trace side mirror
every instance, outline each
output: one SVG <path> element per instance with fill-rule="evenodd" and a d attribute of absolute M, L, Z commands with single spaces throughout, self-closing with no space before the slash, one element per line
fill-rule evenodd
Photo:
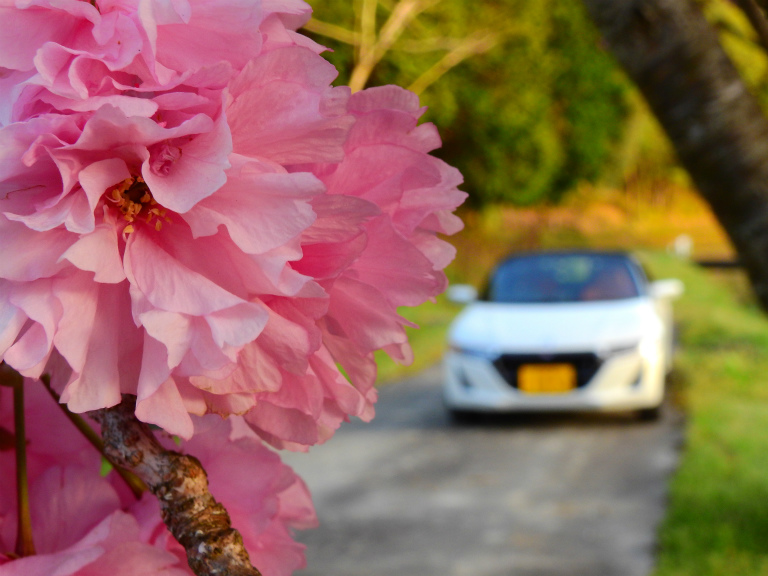
<path fill-rule="evenodd" d="M 478 292 L 473 286 L 465 284 L 457 284 L 455 285 L 450 285 L 446 291 L 446 295 L 449 300 L 456 303 L 467 304 L 478 299 Z"/>
<path fill-rule="evenodd" d="M 649 287 L 649 292 L 650 296 L 656 299 L 672 299 L 677 298 L 683 294 L 684 290 L 684 286 L 683 282 L 677 279 L 665 279 L 652 282 Z"/>

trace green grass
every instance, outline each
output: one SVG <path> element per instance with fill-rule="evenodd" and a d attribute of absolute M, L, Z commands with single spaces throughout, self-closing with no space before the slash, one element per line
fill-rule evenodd
<path fill-rule="evenodd" d="M 678 277 L 686 283 L 686 293 L 675 308 L 681 331 L 681 343 L 672 384 L 675 397 L 681 401 L 686 415 L 686 441 L 679 468 L 671 482 L 669 508 L 660 530 L 660 548 L 656 576 L 753 576 L 768 575 L 768 321 L 743 295 L 743 279 L 735 276 L 738 272 L 714 275 L 664 255 L 645 254 L 643 258 L 657 277 Z"/>

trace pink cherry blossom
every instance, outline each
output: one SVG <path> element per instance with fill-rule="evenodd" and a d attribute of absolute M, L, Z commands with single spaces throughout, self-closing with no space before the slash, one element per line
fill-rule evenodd
<path fill-rule="evenodd" d="M 0 125 L 55 111 L 93 111 L 106 104 L 122 109 L 127 115 L 152 116 L 170 99 L 178 102 L 180 95 L 203 97 L 201 91 L 222 87 L 253 58 L 276 47 L 301 45 L 319 52 L 315 44 L 293 31 L 309 18 L 310 7 L 300 0 L 284 0 L 260 3 L 252 0 L 221 0 L 215 3 L 198 0 L 130 0 L 124 1 L 102 0 L 93 4 L 76 0 L 53 1 L 44 0 L 37 2 L 0 2 L 0 16 L 5 25 L 0 37 L 0 66 L 6 70 L 1 86 L 8 95 L 0 108 Z M 177 95 L 166 93 L 176 89 Z"/>
<path fill-rule="evenodd" d="M 347 88 L 330 86 L 337 71 L 317 54 L 323 49 L 295 31 L 310 17 L 307 5 L 297 0 L 224 0 L 214 3 L 199 0 L 55 1 L 0 3 L 0 12 L 10 25 L 0 32 L 0 65 L 9 71 L 0 87 L 0 358 L 32 379 L 49 369 L 51 358 L 64 358 L 72 374 L 56 388 L 71 411 L 84 412 L 117 404 L 125 393 L 137 395 L 136 416 L 184 438 L 193 436 L 193 414 L 240 414 L 261 437 L 277 447 L 300 449 L 325 440 L 350 416 L 371 419 L 376 396 L 373 351 L 383 349 L 400 362 L 411 360 L 399 306 L 415 306 L 442 291 L 452 250 L 436 233 L 454 233 L 461 225 L 452 212 L 463 200 L 459 173 L 428 154 L 440 141 L 432 124 L 417 125 L 422 111 L 415 95 L 394 87 L 369 90 L 351 96 Z M 13 32 L 23 25 L 37 31 L 22 37 Z"/>
<path fill-rule="evenodd" d="M 322 344 L 310 357 L 305 370 L 285 357 L 271 360 L 284 381 L 279 391 L 258 393 L 255 405 L 244 418 L 268 441 L 281 448 L 299 449 L 326 440 L 350 414 L 370 420 L 376 396 L 373 351 L 384 348 L 395 360 L 410 362 L 411 353 L 403 327 L 410 324 L 397 313 L 398 306 L 416 306 L 442 291 L 446 283 L 442 269 L 453 259 L 454 249 L 434 233 L 453 234 L 463 226 L 452 212 L 467 196 L 455 188 L 462 180 L 459 172 L 427 153 L 441 144 L 433 124 L 416 125 L 422 111 L 415 95 L 395 86 L 365 90 L 352 96 L 348 109 L 358 118 L 345 145 L 345 159 L 340 163 L 312 165 L 311 169 L 326 183 L 328 194 L 312 201 L 319 218 L 303 235 L 303 257 L 293 268 L 313 277 L 329 294 L 328 309 L 316 322 Z M 271 336 L 266 331 L 240 355 L 244 359 L 258 352 L 259 365 L 270 364 L 262 342 Z M 255 373 L 250 364 L 242 369 L 242 378 Z M 343 376 L 337 367 L 342 365 L 347 375 Z M 286 366 L 297 366 L 294 373 Z"/>
<path fill-rule="evenodd" d="M 139 525 L 135 518 L 121 510 L 120 497 L 107 478 L 100 476 L 101 456 L 67 419 L 40 383 L 28 381 L 25 386 L 26 394 L 27 451 L 31 517 L 36 555 L 14 560 L 7 552 L 13 549 L 16 541 L 15 458 L 13 447 L 0 442 L 0 576 L 88 576 L 108 573 L 129 576 L 189 576 L 186 566 L 180 566 L 177 556 L 139 539 Z M 10 388 L 0 387 L 0 431 L 5 439 L 12 436 L 13 413 Z"/>
<path fill-rule="evenodd" d="M 464 199 L 459 172 L 428 154 L 441 144 L 434 125 L 417 123 L 424 110 L 415 95 L 395 86 L 351 94 L 347 87 L 333 87 L 336 70 L 319 55 L 324 49 L 296 31 L 310 18 L 309 6 L 300 0 L 0 0 L 0 251 L 0 359 L 27 377 L 31 513 L 38 554 L 14 560 L 16 508 L 9 389 L 0 388 L 0 576 L 189 575 L 184 552 L 161 522 L 157 501 L 146 496 L 137 501 L 114 474 L 100 476 L 101 457 L 74 429 L 35 379 L 48 372 L 63 404 L 78 414 L 119 404 L 124 393 L 136 395 L 136 417 L 182 439 L 181 449 L 197 456 L 208 471 L 212 493 L 225 505 L 254 562 L 266 576 L 283 576 L 304 565 L 303 547 L 293 541 L 292 532 L 317 522 L 305 484 L 262 443 L 298 451 L 326 440 L 349 417 L 372 419 L 376 397 L 374 351 L 383 350 L 402 363 L 412 359 L 399 307 L 418 305 L 442 292 L 453 249 L 436 235 L 455 233 L 462 225 L 453 212 Z"/>
<path fill-rule="evenodd" d="M 26 408 L 31 513 L 36 555 L 14 560 L 7 552 L 13 549 L 16 537 L 15 460 L 12 443 L 7 441 L 14 433 L 4 425 L 13 421 L 10 389 L 0 387 L 0 564 L 0 576 L 93 576 L 107 574 L 126 576 L 191 576 L 184 550 L 171 536 L 163 524 L 156 499 L 147 494 L 138 501 L 114 473 L 105 478 L 99 474 L 102 458 L 66 418 L 40 383 L 27 381 Z M 267 449 L 237 416 L 226 420 L 211 416 L 195 419 L 195 436 L 179 448 L 170 438 L 167 447 L 194 454 L 208 471 L 211 490 L 228 509 L 234 525 L 241 533 L 253 563 L 267 576 L 286 576 L 304 565 L 304 546 L 293 541 L 293 530 L 315 527 L 316 517 L 306 486 L 279 458 L 277 454 Z"/>

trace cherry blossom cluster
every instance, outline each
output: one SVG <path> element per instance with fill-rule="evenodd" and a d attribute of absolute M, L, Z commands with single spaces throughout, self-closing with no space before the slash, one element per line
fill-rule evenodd
<path fill-rule="evenodd" d="M 8 553 L 15 546 L 17 511 L 15 505 L 14 455 L 12 443 L 7 441 L 12 431 L 2 425 L 13 420 L 11 389 L 0 387 L 0 576 L 78 576 L 82 575 L 161 576 L 191 576 L 184 551 L 162 523 L 156 499 L 147 492 L 138 500 L 116 474 L 101 475 L 102 457 L 66 418 L 40 382 L 29 382 L 27 386 L 27 451 L 32 523 L 36 552 L 34 556 L 15 559 Z M 279 458 L 277 454 L 265 447 L 239 416 L 224 420 L 215 416 L 194 417 L 195 434 L 192 440 L 182 443 L 182 449 L 195 453 L 207 469 L 211 486 L 238 526 L 252 561 L 265 576 L 286 576 L 304 565 L 303 546 L 293 541 L 291 530 L 313 527 L 316 521 L 309 494 L 303 482 Z"/>
<path fill-rule="evenodd" d="M 453 257 L 453 248 L 437 236 L 462 228 L 453 211 L 464 199 L 459 172 L 428 154 L 441 144 L 434 125 L 417 123 L 424 111 L 415 95 L 392 85 L 355 93 L 332 85 L 337 70 L 319 55 L 324 49 L 296 31 L 310 18 L 310 8 L 300 0 L 0 0 L 0 293 L 0 359 L 32 381 L 54 371 L 53 387 L 71 412 L 82 413 L 117 405 L 123 394 L 136 395 L 136 417 L 186 441 L 184 447 L 209 463 L 208 474 L 248 469 L 263 502 L 280 502 L 268 515 L 264 503 L 247 510 L 233 501 L 232 519 L 259 524 L 259 533 L 287 555 L 262 572 L 282 575 L 298 565 L 295 548 L 281 543 L 291 526 L 311 524 L 312 512 L 302 485 L 261 442 L 280 449 L 304 450 L 327 439 L 349 416 L 371 419 L 376 398 L 374 351 L 383 350 L 400 362 L 410 362 L 411 353 L 398 307 L 419 305 L 445 289 L 444 268 Z M 157 517 L 149 502 L 125 502 L 109 478 L 82 479 L 99 464 L 73 440 L 60 454 L 44 443 L 67 437 L 50 422 L 40 426 L 29 447 L 46 455 L 32 482 L 57 484 L 59 496 L 40 496 L 38 513 L 72 514 L 76 502 L 92 511 L 72 519 L 79 527 L 48 534 L 43 551 L 92 554 L 97 542 L 103 558 L 131 554 L 131 547 L 158 547 L 145 574 L 176 574 L 174 546 L 152 526 Z M 8 547 L 14 507 L 0 501 L 0 552 Z M 25 563 L 24 574 L 35 574 L 42 555 L 5 564 Z M 1 426 L 9 424 L 7 400 L 0 396 Z M 209 447 L 219 441 L 228 448 L 217 457 Z M 86 504 L 83 491 L 101 495 Z"/>

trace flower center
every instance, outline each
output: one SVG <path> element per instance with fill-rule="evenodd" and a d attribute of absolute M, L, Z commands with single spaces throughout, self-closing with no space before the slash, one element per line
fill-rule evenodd
<path fill-rule="evenodd" d="M 135 229 L 133 223 L 138 219 L 150 224 L 154 221 L 154 227 L 157 232 L 162 228 L 163 221 L 172 222 L 166 215 L 167 210 L 158 205 L 142 177 L 138 176 L 127 178 L 111 190 L 111 200 L 123 215 L 123 219 L 130 223 L 124 227 L 123 234 L 131 234 Z"/>

